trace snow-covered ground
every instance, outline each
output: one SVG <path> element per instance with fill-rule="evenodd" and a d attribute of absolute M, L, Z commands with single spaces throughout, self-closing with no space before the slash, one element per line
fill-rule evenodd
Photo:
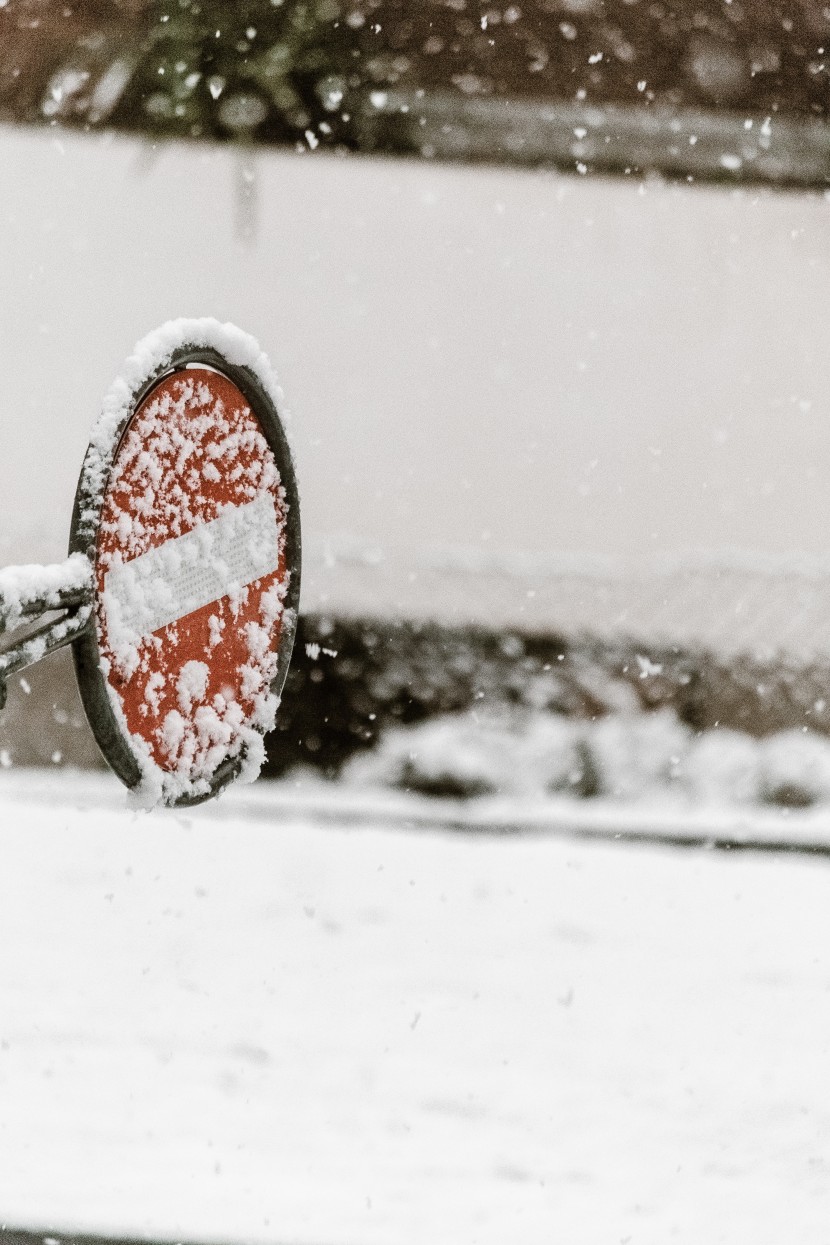
<path fill-rule="evenodd" d="M 132 812 L 114 779 L 12 771 L 0 784 L 2 875 L 0 926 L 0 1222 L 59 1230 L 83 1228 L 182 1238 L 330 1245 L 464 1245 L 707 1242 L 825 1245 L 830 1214 L 830 1006 L 828 877 L 823 861 L 585 843 L 552 836 L 477 836 L 376 825 L 288 810 L 284 787 L 261 784 L 186 814 Z"/>

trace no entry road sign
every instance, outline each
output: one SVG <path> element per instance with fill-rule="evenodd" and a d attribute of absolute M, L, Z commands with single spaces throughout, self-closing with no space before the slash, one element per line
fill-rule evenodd
<path fill-rule="evenodd" d="M 241 775 L 256 776 L 264 756 L 263 735 L 272 727 L 293 644 L 300 583 L 299 505 L 291 456 L 277 408 L 279 394 L 267 361 L 251 338 L 231 326 L 203 320 L 171 322 L 139 344 L 106 400 L 85 458 L 75 502 L 70 542 L 77 624 L 72 635 L 80 692 L 93 731 L 106 760 L 129 787 L 139 788 L 148 802 L 191 803 L 207 798 Z M 79 554 L 89 561 L 86 588 L 77 589 Z M 40 601 L 41 609 L 62 605 L 58 598 Z"/>

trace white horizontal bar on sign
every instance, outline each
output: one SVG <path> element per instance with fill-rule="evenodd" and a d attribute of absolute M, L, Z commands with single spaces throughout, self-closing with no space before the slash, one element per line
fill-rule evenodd
<path fill-rule="evenodd" d="M 201 525 L 185 535 L 173 538 L 107 573 L 105 578 L 104 604 L 110 629 L 140 637 L 148 635 L 223 597 L 236 594 L 248 584 L 277 570 L 279 562 L 279 532 L 273 499 L 266 493 L 252 502 L 227 508 L 216 519 Z"/>

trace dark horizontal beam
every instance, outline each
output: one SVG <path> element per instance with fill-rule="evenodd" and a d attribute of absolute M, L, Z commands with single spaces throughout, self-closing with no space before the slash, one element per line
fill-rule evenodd
<path fill-rule="evenodd" d="M 68 1232 L 57 1230 L 36 1231 L 0 1226 L 0 1245 L 196 1245 L 196 1242 L 184 1242 L 180 1239 L 169 1238 L 163 1241 L 159 1241 L 152 1237 L 139 1237 Z"/>
<path fill-rule="evenodd" d="M 0 1231 L 0 1245 L 163 1245 L 157 1242 L 151 1242 L 150 1238 L 124 1237 L 108 1235 L 96 1235 L 85 1233 L 67 1233 L 57 1230 L 34 1231 L 1 1226 Z M 165 1245 L 181 1245 L 181 1242 L 171 1241 L 162 1243 Z"/>
<path fill-rule="evenodd" d="M 515 99 L 461 99 L 450 95 L 376 91 L 354 111 L 359 150 L 391 154 L 412 154 L 436 160 L 475 163 L 502 163 L 528 167 L 552 166 L 581 174 L 600 172 L 636 176 L 651 172 L 691 181 L 758 182 L 822 188 L 830 183 L 830 127 L 822 121 L 790 116 L 720 112 L 697 109 L 642 109 L 622 105 L 541 104 Z"/>

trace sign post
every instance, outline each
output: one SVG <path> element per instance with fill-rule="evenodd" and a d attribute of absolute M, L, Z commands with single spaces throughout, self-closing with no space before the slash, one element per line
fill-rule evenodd
<path fill-rule="evenodd" d="M 14 595 L 15 571 L 0 572 L 0 619 L 5 591 L 7 621 L 23 622 L 54 608 L 65 612 L 0 657 L 0 680 L 63 644 L 72 643 L 81 698 L 97 743 L 114 772 L 149 803 L 192 804 L 216 794 L 237 778 L 255 778 L 264 757 L 263 737 L 273 724 L 294 641 L 300 585 L 300 533 L 298 495 L 291 455 L 278 410 L 280 395 L 268 363 L 254 341 L 238 329 L 209 320 L 173 321 L 141 342 L 107 397 L 84 460 L 72 516 L 69 559 L 63 568 L 38 568 L 56 584 L 39 593 L 36 575 L 16 574 L 32 590 Z"/>

